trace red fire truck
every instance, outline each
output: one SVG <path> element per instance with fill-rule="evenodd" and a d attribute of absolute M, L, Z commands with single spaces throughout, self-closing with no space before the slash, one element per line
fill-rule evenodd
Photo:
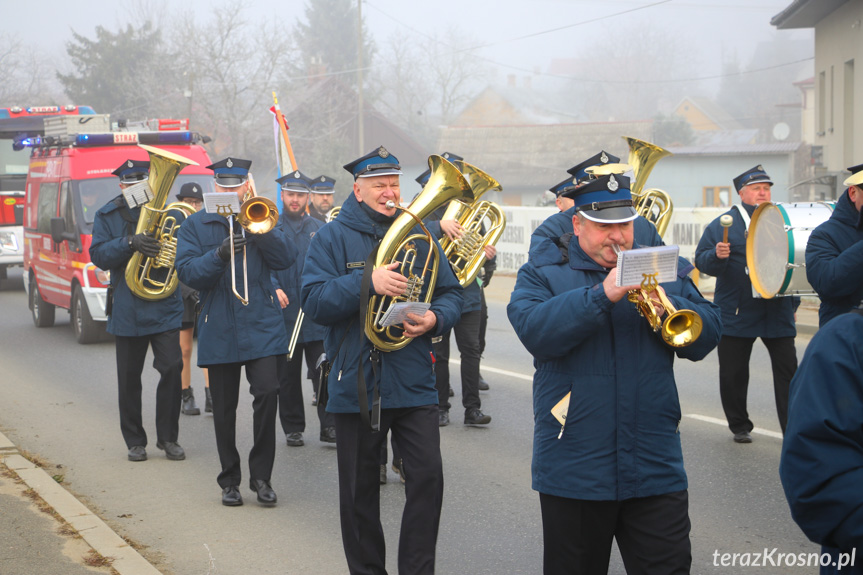
<path fill-rule="evenodd" d="M 41 106 L 25 108 L 21 107 L 0 108 L 0 281 L 7 279 L 7 268 L 23 266 L 23 236 L 24 190 L 30 152 L 25 146 L 29 139 L 44 135 L 44 118 L 62 115 L 88 116 L 95 114 L 92 108 L 85 106 Z"/>
<path fill-rule="evenodd" d="M 199 165 L 185 167 L 174 183 L 169 198 L 170 202 L 185 182 L 198 182 L 205 192 L 212 191 L 212 173 L 203 167 L 211 163 L 206 150 L 200 145 L 209 139 L 187 129 L 188 121 L 149 121 L 134 127 L 107 126 L 109 131 L 74 133 L 74 121 L 69 118 L 68 133 L 34 139 L 27 177 L 24 217 L 24 280 L 34 324 L 38 327 L 53 327 L 57 307 L 69 310 L 74 333 L 78 343 L 91 343 L 105 338 L 108 273 L 96 267 L 90 260 L 89 252 L 93 223 L 96 211 L 120 193 L 118 179 L 111 173 L 127 159 L 148 160 L 149 156 L 137 143 L 151 145 L 193 160 Z"/>

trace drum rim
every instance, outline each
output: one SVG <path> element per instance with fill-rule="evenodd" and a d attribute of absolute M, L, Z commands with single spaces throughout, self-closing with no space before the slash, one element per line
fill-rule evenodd
<path fill-rule="evenodd" d="M 786 265 L 786 271 L 780 289 L 773 293 L 765 289 L 755 265 L 754 244 L 755 233 L 761 216 L 772 207 L 778 210 L 783 220 L 788 238 L 787 245 L 786 264 L 795 262 L 789 260 L 795 252 L 793 235 L 790 230 L 790 221 L 786 212 L 779 203 L 765 202 L 757 207 L 752 216 L 747 234 L 746 250 L 747 266 L 749 270 L 749 277 L 753 287 L 760 296 L 765 299 L 771 299 L 786 289 L 790 283 L 794 269 Z"/>

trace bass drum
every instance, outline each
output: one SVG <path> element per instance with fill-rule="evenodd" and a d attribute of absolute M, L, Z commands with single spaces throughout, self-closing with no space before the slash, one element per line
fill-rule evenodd
<path fill-rule="evenodd" d="M 768 298 L 793 295 L 817 295 L 807 279 L 805 267 L 805 251 L 811 231 L 829 218 L 833 210 L 834 202 L 822 202 L 786 204 L 766 202 L 758 206 L 752 217 L 746 242 L 746 255 L 749 275 L 756 297 Z"/>

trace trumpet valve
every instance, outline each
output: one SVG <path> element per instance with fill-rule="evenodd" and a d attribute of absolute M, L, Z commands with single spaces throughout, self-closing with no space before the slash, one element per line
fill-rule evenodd
<path fill-rule="evenodd" d="M 408 280 L 406 289 L 404 293 L 405 300 L 408 301 L 416 302 L 420 300 L 421 291 L 424 284 L 424 280 L 422 276 L 412 275 Z"/>

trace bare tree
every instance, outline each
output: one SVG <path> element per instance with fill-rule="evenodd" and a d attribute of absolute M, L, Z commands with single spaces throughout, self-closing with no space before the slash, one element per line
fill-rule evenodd
<path fill-rule="evenodd" d="M 39 51 L 36 46 L 28 45 L 16 35 L 8 34 L 0 34 L 0 106 L 19 105 L 45 105 L 53 102 L 60 103 L 59 98 L 61 91 L 53 79 L 53 68 L 47 64 L 47 60 Z"/>

